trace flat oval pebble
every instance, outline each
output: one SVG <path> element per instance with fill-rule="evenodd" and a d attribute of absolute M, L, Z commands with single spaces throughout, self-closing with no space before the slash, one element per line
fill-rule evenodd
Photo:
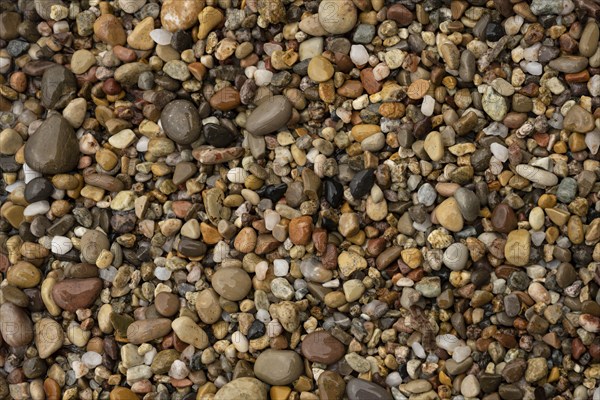
<path fill-rule="evenodd" d="M 262 136 L 269 134 L 278 130 L 286 125 L 292 114 L 292 105 L 286 97 L 279 95 L 266 100 L 253 110 L 246 122 L 245 128 L 254 135 Z"/>
<path fill-rule="evenodd" d="M 184 100 L 176 100 L 169 103 L 163 110 L 161 114 L 161 120 L 163 128 L 168 136 L 178 144 L 189 144 L 195 141 L 199 138 L 201 131 L 200 117 L 196 108 L 191 102 Z"/>
<path fill-rule="evenodd" d="M 304 366 L 301 358 L 296 352 L 288 350 L 280 350 L 268 349 L 260 354 L 254 365 L 254 373 L 256 377 L 271 385 L 288 385 L 297 379 L 304 372 Z"/>
<path fill-rule="evenodd" d="M 251 281 L 249 275 L 243 270 L 239 268 L 232 267 L 228 268 L 222 268 L 216 271 L 213 276 L 211 282 L 213 287 L 218 294 L 231 301 L 238 301 L 242 299 L 247 295 L 251 288 Z"/>
<path fill-rule="evenodd" d="M 102 288 L 102 280 L 95 278 L 88 278 L 86 279 L 66 279 L 55 284 L 52 289 L 52 297 L 58 306 L 67 311 L 74 312 L 79 309 L 85 308 L 93 304 L 99 295 Z"/>
<path fill-rule="evenodd" d="M 345 346 L 338 340 L 329 333 L 325 331 L 317 331 L 307 335 L 302 342 L 302 353 L 304 357 L 313 362 L 323 363 L 327 365 L 332 364 L 339 360 L 345 354 Z"/>

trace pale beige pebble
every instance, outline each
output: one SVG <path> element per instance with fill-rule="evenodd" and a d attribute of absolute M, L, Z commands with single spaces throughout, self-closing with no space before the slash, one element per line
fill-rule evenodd
<path fill-rule="evenodd" d="M 550 304 L 551 300 L 551 297 L 549 292 L 541 283 L 537 282 L 532 282 L 529 287 L 527 291 L 531 298 L 538 303 Z"/>
<path fill-rule="evenodd" d="M 545 215 L 543 209 L 540 207 L 534 207 L 530 212 L 528 220 L 531 227 L 535 230 L 539 230 L 543 228 L 545 220 Z"/>
<path fill-rule="evenodd" d="M 124 129 L 109 138 L 109 143 L 116 148 L 120 149 L 124 149 L 130 146 L 137 138 L 134 132 L 130 129 Z"/>
<path fill-rule="evenodd" d="M 424 143 L 424 148 L 426 152 L 432 161 L 439 161 L 443 158 L 444 154 L 444 146 L 442 137 L 441 133 L 436 131 L 432 131 L 426 136 Z"/>
<path fill-rule="evenodd" d="M 46 399 L 46 395 L 45 393 L 43 383 L 45 382 L 40 378 L 31 381 L 29 387 L 30 394 L 32 400 L 42 400 Z"/>
<path fill-rule="evenodd" d="M 387 203 L 384 198 L 381 202 L 375 202 L 372 196 L 368 196 L 366 203 L 366 213 L 372 221 L 382 221 L 387 217 L 388 213 L 388 208 Z"/>
<path fill-rule="evenodd" d="M 328 32 L 332 34 L 344 34 L 350 31 L 356 25 L 357 19 L 357 10 L 354 4 L 351 0 L 322 0 L 319 5 L 318 17 L 322 27 Z"/>
<path fill-rule="evenodd" d="M 128 45 L 132 48 L 138 50 L 151 50 L 154 46 L 154 42 L 150 36 L 150 32 L 154 29 L 154 19 L 149 15 L 136 25 L 133 31 L 128 35 L 127 40 Z"/>
<path fill-rule="evenodd" d="M 113 312 L 112 305 L 108 304 L 104 304 L 99 308 L 97 319 L 99 328 L 103 333 L 108 334 L 112 333 L 113 329 L 114 329 L 112 324 L 110 320 L 110 317 Z"/>
<path fill-rule="evenodd" d="M 56 317 L 61 314 L 62 310 L 55 302 L 52 295 L 52 289 L 56 283 L 56 279 L 50 276 L 48 276 L 42 283 L 40 291 L 42 300 L 47 310 L 51 315 Z"/>
<path fill-rule="evenodd" d="M 179 339 L 184 342 L 192 345 L 198 349 L 205 349 L 210 343 L 206 332 L 189 317 L 184 316 L 176 319 L 172 322 L 171 327 Z"/>
<path fill-rule="evenodd" d="M 529 231 L 522 229 L 518 230 L 515 230 L 509 233 L 504 250 L 505 257 L 508 263 L 517 266 L 524 266 L 528 264 L 529 260 L 531 243 Z"/>
<path fill-rule="evenodd" d="M 112 210 L 121 211 L 126 211 L 133 210 L 135 206 L 135 201 L 137 197 L 134 191 L 128 190 L 130 191 L 122 191 L 117 194 L 113 199 L 110 205 Z"/>
<path fill-rule="evenodd" d="M 82 49 L 75 51 L 72 56 L 70 65 L 71 69 L 74 74 L 82 74 L 89 70 L 92 66 L 96 64 L 96 59 L 93 53 L 88 50 Z"/>
<path fill-rule="evenodd" d="M 43 318 L 37 322 L 35 326 L 35 336 L 34 338 L 36 346 L 38 350 L 38 354 L 40 358 L 45 359 L 51 356 L 55 352 L 63 346 L 64 336 L 63 330 L 60 324 L 54 320 L 49 318 Z"/>
<path fill-rule="evenodd" d="M 19 149 L 23 144 L 23 140 L 20 134 L 16 130 L 9 128 L 0 131 L 0 154 L 9 155 L 14 155 Z"/>
<path fill-rule="evenodd" d="M 222 311 L 221 307 L 219 303 L 219 295 L 211 288 L 202 290 L 196 297 L 196 301 L 195 304 L 196 310 L 200 318 L 204 323 L 209 324 L 214 324 L 220 319 Z"/>
<path fill-rule="evenodd" d="M 346 301 L 351 302 L 358 300 L 362 295 L 366 289 L 364 285 L 361 280 L 357 279 L 351 279 L 343 283 L 343 289 Z"/>
<path fill-rule="evenodd" d="M 325 36 L 329 33 L 324 29 L 319 20 L 319 14 L 314 14 L 304 18 L 299 22 L 298 27 L 302 31 L 310 35 L 316 37 Z"/>
<path fill-rule="evenodd" d="M 199 239 L 201 234 L 200 225 L 197 219 L 191 219 L 185 223 L 181 228 L 180 233 L 184 236 L 193 239 Z"/>
<path fill-rule="evenodd" d="M 458 203 L 453 197 L 450 197 L 437 206 L 435 210 L 435 217 L 441 226 L 453 232 L 458 232 L 462 230 L 464 225 L 464 220 L 461 213 L 459 208 Z"/>
<path fill-rule="evenodd" d="M 63 111 L 63 116 L 69 123 L 69 124 L 75 128 L 79 128 L 84 122 L 87 110 L 87 101 L 83 98 L 77 98 L 70 101 L 67 105 Z"/>
<path fill-rule="evenodd" d="M 91 331 L 83 330 L 80 325 L 73 320 L 70 325 L 67 327 L 66 332 L 68 340 L 74 345 L 78 347 L 84 347 L 90 339 L 91 335 Z"/>

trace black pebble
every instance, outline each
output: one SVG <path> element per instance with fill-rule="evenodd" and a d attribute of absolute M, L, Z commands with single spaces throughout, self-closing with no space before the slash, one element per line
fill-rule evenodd
<path fill-rule="evenodd" d="M 28 184 L 27 182 L 24 193 L 25 199 L 30 203 L 31 203 L 47 199 L 51 196 L 54 190 L 52 183 L 48 180 L 42 177 L 32 179 Z"/>
<path fill-rule="evenodd" d="M 228 129 L 223 126 L 213 123 L 209 123 L 203 126 L 203 132 L 207 142 L 211 145 L 220 148 L 226 147 L 230 144 L 235 140 L 235 135 Z"/>
<path fill-rule="evenodd" d="M 249 329 L 248 330 L 248 339 L 252 340 L 255 339 L 262 337 L 265 333 L 266 329 L 264 323 L 259 320 L 254 320 Z"/>
<path fill-rule="evenodd" d="M 486 40 L 493 42 L 495 42 L 499 40 L 505 35 L 505 31 L 501 24 L 500 24 L 492 22 L 487 25 L 485 33 L 486 37 Z"/>
<path fill-rule="evenodd" d="M 327 202 L 333 207 L 338 207 L 342 205 L 343 199 L 343 193 L 344 189 L 342 184 L 332 179 L 327 179 L 324 184 L 324 195 Z"/>
<path fill-rule="evenodd" d="M 283 197 L 287 189 L 287 184 L 285 183 L 274 185 L 270 185 L 256 190 L 257 194 L 262 198 L 267 198 L 274 202 L 276 202 Z"/>
<path fill-rule="evenodd" d="M 354 199 L 359 199 L 368 194 L 374 184 L 375 180 L 375 169 L 367 169 L 357 173 L 353 178 L 350 183 L 349 187 L 352 195 Z"/>

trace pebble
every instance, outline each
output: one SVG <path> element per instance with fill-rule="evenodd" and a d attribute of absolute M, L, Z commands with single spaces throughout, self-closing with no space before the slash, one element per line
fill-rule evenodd
<path fill-rule="evenodd" d="M 277 131 L 286 125 L 292 114 L 292 105 L 286 97 L 279 95 L 271 98 L 260 104 L 248 117 L 246 123 L 246 129 L 254 135 L 259 136 L 263 136 Z"/>
<path fill-rule="evenodd" d="M 39 357 L 45 359 L 49 357 L 62 347 L 64 339 L 64 334 L 62 328 L 59 323 L 49 318 L 42 318 L 36 323 L 35 328 L 34 338 Z"/>
<path fill-rule="evenodd" d="M 383 388 L 375 383 L 358 378 L 354 378 L 346 383 L 346 393 L 349 400 L 365 400 L 369 399 L 378 400 L 392 400 L 392 395 Z"/>
<path fill-rule="evenodd" d="M 21 308 L 11 303 L 6 302 L 0 305 L 0 316 L 2 320 L 2 324 L 0 324 L 0 331 L 5 343 L 12 347 L 19 347 L 27 345 L 33 340 L 34 334 L 33 325 L 27 313 Z"/>
<path fill-rule="evenodd" d="M 212 286 L 218 294 L 231 301 L 238 301 L 246 297 L 251 288 L 251 279 L 245 271 L 239 268 L 231 267 L 229 268 L 221 268 L 215 272 L 212 278 Z"/>
<path fill-rule="evenodd" d="M 288 350 L 283 350 L 267 349 L 258 356 L 254 365 L 254 374 L 258 379 L 271 385 L 288 385 L 295 381 L 304 372 L 304 366 L 301 357 L 295 352 Z"/>
<path fill-rule="evenodd" d="M 42 98 L 41 96 L 42 104 L 49 109 L 63 109 L 71 100 L 75 98 L 77 84 L 75 77 L 71 71 L 64 67 L 59 65 L 54 65 L 45 70 L 42 77 L 41 88 Z"/>
<path fill-rule="evenodd" d="M 233 398 L 242 398 L 247 397 L 248 399 L 267 400 L 267 390 L 264 384 L 256 378 L 248 377 L 240 377 L 227 383 L 218 390 L 214 396 L 214 400 L 227 400 Z"/>
<path fill-rule="evenodd" d="M 97 278 L 88 278 L 84 279 L 67 279 L 56 283 L 52 289 L 52 297 L 55 303 L 61 308 L 67 311 L 75 312 L 76 310 L 86 308 L 93 304 L 99 295 L 102 288 L 102 281 Z"/>
<path fill-rule="evenodd" d="M 93 24 L 94 35 L 100 40 L 105 43 L 112 46 L 121 45 L 125 45 L 126 41 L 126 33 L 120 20 L 115 16 L 111 14 L 103 14 L 98 18 L 97 18 Z"/>
<path fill-rule="evenodd" d="M 357 19 L 357 11 L 352 1 L 348 0 L 325 0 L 320 2 L 318 12 L 319 22 L 325 31 L 331 34 L 343 34 L 349 32 L 356 25 Z"/>
<path fill-rule="evenodd" d="M 75 136 L 73 129 L 68 121 L 58 115 L 53 115 L 42 123 L 33 135 L 27 142 L 25 148 L 25 160 L 30 167 L 39 172 L 46 174 L 55 174 L 68 172 L 74 169 L 77 165 L 79 161 L 79 145 Z"/>
<path fill-rule="evenodd" d="M 307 335 L 302 342 L 302 355 L 310 361 L 329 365 L 335 363 L 345 355 L 345 348 L 342 343 L 326 331 L 317 331 Z"/>
<path fill-rule="evenodd" d="M 167 136 L 177 143 L 184 145 L 191 144 L 199 138 L 202 131 L 202 127 L 200 123 L 200 117 L 196 107 L 190 101 L 184 100 L 175 100 L 166 105 L 161 114 L 161 120 L 162 126 Z"/>

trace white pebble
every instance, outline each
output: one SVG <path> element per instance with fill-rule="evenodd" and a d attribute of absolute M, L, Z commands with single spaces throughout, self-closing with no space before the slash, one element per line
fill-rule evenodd
<path fill-rule="evenodd" d="M 151 349 L 151 350 L 144 354 L 144 364 L 147 365 L 151 365 L 153 361 L 157 354 L 157 350 L 154 348 Z"/>
<path fill-rule="evenodd" d="M 88 373 L 89 369 L 80 361 L 73 361 L 71 365 L 72 368 L 75 374 L 75 377 L 78 379 L 82 377 Z"/>
<path fill-rule="evenodd" d="M 166 30 L 162 29 L 155 29 L 150 32 L 150 36 L 154 42 L 160 45 L 168 45 L 171 43 L 172 33 Z"/>
<path fill-rule="evenodd" d="M 267 209 L 264 213 L 265 227 L 267 230 L 272 231 L 275 227 L 280 221 L 281 220 L 281 216 L 275 211 Z"/>
<path fill-rule="evenodd" d="M 270 314 L 269 314 L 268 310 L 264 309 L 259 309 L 256 314 L 256 319 L 264 323 L 264 324 L 268 324 L 271 320 Z"/>
<path fill-rule="evenodd" d="M 415 341 L 415 342 L 412 343 L 411 347 L 414 353 L 417 357 L 422 359 L 426 358 L 426 353 L 423 347 L 420 343 Z"/>
<path fill-rule="evenodd" d="M 268 271 L 268 263 L 265 261 L 261 261 L 255 265 L 255 274 L 257 279 L 261 281 L 265 279 Z"/>
<path fill-rule="evenodd" d="M 400 374 L 396 371 L 389 373 L 386 379 L 386 384 L 390 387 L 394 387 L 399 386 L 402 382 L 402 378 Z"/>
<path fill-rule="evenodd" d="M 44 214 L 49 211 L 50 207 L 48 201 L 42 200 L 44 201 L 40 201 L 32 203 L 25 208 L 23 212 L 23 216 L 27 217 Z"/>
<path fill-rule="evenodd" d="M 220 241 L 215 247 L 213 256 L 213 260 L 218 263 L 229 256 L 230 249 L 228 244 L 224 241 Z"/>
<path fill-rule="evenodd" d="M 81 361 L 86 367 L 91 369 L 96 367 L 102 363 L 102 357 L 99 353 L 92 351 L 88 351 L 82 355 Z"/>
<path fill-rule="evenodd" d="M 267 324 L 267 335 L 271 338 L 277 337 L 278 336 L 283 332 L 283 328 L 279 321 L 276 319 L 274 319 Z"/>
<path fill-rule="evenodd" d="M 138 141 L 136 144 L 136 150 L 139 152 L 147 152 L 148 148 L 149 138 L 145 136 L 142 136 Z"/>
<path fill-rule="evenodd" d="M 363 45 L 352 45 L 351 48 L 350 53 L 350 57 L 352 61 L 355 65 L 363 65 L 367 63 L 369 59 L 369 55 L 367 50 L 366 49 Z"/>
<path fill-rule="evenodd" d="M 454 335 L 450 334 L 444 334 L 436 336 L 436 344 L 441 348 L 451 353 L 458 347 L 465 344 L 465 343 Z"/>
<path fill-rule="evenodd" d="M 162 281 L 166 281 L 170 279 L 171 275 L 171 271 L 168 269 L 164 267 L 157 267 L 154 271 L 155 277 L 160 280 Z"/>
<path fill-rule="evenodd" d="M 428 95 L 425 95 L 421 107 L 421 111 L 425 116 L 429 116 L 433 115 L 435 104 L 435 100 L 432 96 Z"/>
<path fill-rule="evenodd" d="M 453 355 L 452 353 L 452 358 L 458 363 L 459 363 L 465 360 L 470 356 L 471 352 L 471 348 L 468 346 L 458 346 L 454 351 Z"/>
<path fill-rule="evenodd" d="M 104 280 L 108 282 L 112 282 L 116 276 L 117 272 L 118 272 L 116 268 L 113 266 L 109 266 L 108 268 L 100 269 L 99 272 L 99 277 Z"/>
<path fill-rule="evenodd" d="M 227 177 L 230 182 L 240 184 L 244 183 L 244 182 L 248 176 L 248 174 L 243 168 L 239 167 L 235 167 L 235 168 L 230 169 L 227 174 Z"/>
<path fill-rule="evenodd" d="M 506 162 L 508 160 L 509 154 L 508 149 L 500 144 L 498 143 L 492 143 L 490 147 L 490 149 L 492 153 L 498 160 L 502 162 Z"/>
<path fill-rule="evenodd" d="M 23 188 L 26 186 L 24 182 L 22 181 L 18 181 L 14 183 L 6 186 L 5 189 L 8 193 L 12 193 L 12 192 L 21 188 Z"/>
<path fill-rule="evenodd" d="M 600 146 L 600 130 L 597 129 L 591 132 L 590 132 L 585 135 L 585 142 L 588 148 L 593 155 L 597 154 L 598 150 Z"/>
<path fill-rule="evenodd" d="M 232 342 L 237 351 L 241 353 L 245 353 L 248 352 L 249 347 L 249 343 L 247 338 L 239 331 L 237 331 L 232 334 L 231 339 Z"/>
<path fill-rule="evenodd" d="M 538 76 L 542 74 L 543 70 L 543 65 L 538 62 L 521 62 L 521 67 L 527 72 L 533 75 L 534 75 Z"/>
<path fill-rule="evenodd" d="M 51 250 L 53 254 L 63 255 L 67 253 L 72 249 L 73 245 L 70 239 L 64 236 L 53 236 L 51 243 Z"/>
<path fill-rule="evenodd" d="M 289 271 L 289 265 L 287 261 L 283 259 L 277 259 L 273 261 L 274 269 L 274 275 L 278 277 L 286 277 Z"/>
<path fill-rule="evenodd" d="M 172 364 L 169 371 L 169 376 L 175 379 L 182 379 L 186 378 L 190 371 L 189 370 L 184 362 L 180 360 L 175 360 Z"/>
<path fill-rule="evenodd" d="M 256 85 L 260 87 L 269 85 L 271 83 L 273 76 L 273 72 L 270 71 L 265 69 L 261 69 L 254 72 L 254 77 Z"/>

